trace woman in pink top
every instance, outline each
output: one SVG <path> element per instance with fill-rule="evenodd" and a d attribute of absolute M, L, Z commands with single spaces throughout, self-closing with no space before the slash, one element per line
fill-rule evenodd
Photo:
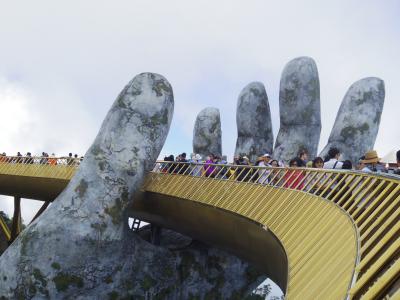
<path fill-rule="evenodd" d="M 299 190 L 303 189 L 304 185 L 304 175 L 302 170 L 290 170 L 285 174 L 284 179 L 284 187 L 286 188 L 295 189 L 299 189 Z M 294 168 L 298 167 L 296 159 L 292 159 L 289 164 L 289 167 Z"/>

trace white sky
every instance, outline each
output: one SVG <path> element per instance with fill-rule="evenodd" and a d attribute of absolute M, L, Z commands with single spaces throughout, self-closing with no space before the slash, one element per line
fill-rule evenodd
<path fill-rule="evenodd" d="M 44 151 L 64 155 L 70 152 L 83 154 L 92 142 L 106 113 L 121 89 L 136 74 L 147 71 L 163 74 L 173 84 L 175 99 L 175 113 L 169 136 L 161 155 L 190 152 L 194 121 L 198 111 L 207 106 L 215 106 L 221 110 L 223 137 L 223 152 L 230 157 L 234 150 L 236 138 L 235 107 L 240 90 L 251 81 L 260 81 L 265 84 L 271 107 L 275 137 L 279 127 L 278 95 L 280 75 L 285 64 L 294 57 L 306 55 L 314 58 L 319 70 L 321 89 L 322 131 L 320 149 L 325 145 L 341 101 L 349 86 L 358 79 L 369 76 L 377 76 L 385 80 L 386 97 L 380 130 L 375 147 L 381 156 L 393 149 L 399 149 L 400 132 L 393 125 L 399 111 L 400 81 L 398 74 L 400 67 L 400 40 L 399 1 L 258 1 L 117 1 L 65 1 L 63 5 L 58 1 L 0 1 L 1 5 L 0 16 L 0 151 L 14 154 L 18 151 L 38 154 Z M 24 218 L 29 219 L 34 212 L 24 203 Z M 0 208 L 9 212 L 11 205 L 1 201 Z"/>
<path fill-rule="evenodd" d="M 381 156 L 393 149 L 399 149 L 400 132 L 394 125 L 399 113 L 400 85 L 399 73 L 400 67 L 400 1 L 353 1 L 349 0 L 331 1 L 227 1 L 90 1 L 0 1 L 0 151 L 14 154 L 18 151 L 38 154 L 44 151 L 64 155 L 70 152 L 83 154 L 92 142 L 107 111 L 122 88 L 136 74 L 147 71 L 160 73 L 168 79 L 174 88 L 175 102 L 175 113 L 169 136 L 161 155 L 191 152 L 192 131 L 196 114 L 205 106 L 215 106 L 221 110 L 223 137 L 223 151 L 229 158 L 233 154 L 236 138 L 235 107 L 240 90 L 251 81 L 260 81 L 265 84 L 273 116 L 274 137 L 279 129 L 278 97 L 280 74 L 285 64 L 294 57 L 313 56 L 318 66 L 321 88 L 322 131 L 320 149 L 325 145 L 342 99 L 350 85 L 363 77 L 376 76 L 385 80 L 386 97 L 380 130 L 375 147 Z M 26 200 L 23 204 L 23 218 L 30 220 L 38 204 Z M 0 210 L 12 211 L 12 201 L 0 199 Z"/>
<path fill-rule="evenodd" d="M 251 81 L 260 81 L 265 84 L 271 107 L 275 137 L 279 128 L 278 94 L 280 75 L 285 63 L 296 57 L 306 55 L 314 58 L 319 70 L 321 89 L 322 131 L 320 149 L 325 145 L 341 101 L 349 86 L 358 79 L 369 76 L 377 76 L 385 80 L 386 98 L 376 148 L 381 156 L 393 149 L 399 149 L 400 132 L 393 125 L 399 111 L 400 81 L 398 74 L 400 67 L 400 38 L 400 1 L 255 1 L 112 1 L 65 1 L 63 5 L 58 1 L 0 1 L 0 129 L 0 151 L 14 154 L 18 151 L 38 154 L 44 151 L 64 155 L 70 152 L 83 154 L 92 142 L 106 113 L 119 92 L 132 77 L 141 72 L 150 71 L 164 75 L 174 87 L 175 113 L 169 136 L 161 155 L 184 152 L 190 153 L 193 127 L 196 114 L 205 106 L 215 106 L 221 110 L 223 137 L 223 152 L 230 157 L 234 150 L 236 139 L 235 111 L 237 98 L 242 88 Z"/>

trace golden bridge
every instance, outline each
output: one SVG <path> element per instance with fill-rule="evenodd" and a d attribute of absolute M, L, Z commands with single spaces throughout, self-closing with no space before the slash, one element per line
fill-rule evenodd
<path fill-rule="evenodd" d="M 142 189 L 143 193 L 134 199 L 131 211 L 131 217 L 176 230 L 225 249 L 255 264 L 284 291 L 287 299 L 400 299 L 400 228 L 399 224 L 400 208 L 400 180 L 396 177 L 347 171 L 312 169 L 268 168 L 228 165 L 195 165 L 170 162 L 158 162 L 145 179 Z M 76 163 L 60 157 L 51 163 L 38 158 L 0 157 L 0 194 L 14 196 L 16 207 L 13 219 L 18 220 L 20 198 L 42 199 L 44 203 L 38 214 L 64 189 L 78 167 Z M 18 232 L 18 221 L 14 222 L 11 231 L 0 218 L 0 226 L 8 239 L 13 239 Z"/>

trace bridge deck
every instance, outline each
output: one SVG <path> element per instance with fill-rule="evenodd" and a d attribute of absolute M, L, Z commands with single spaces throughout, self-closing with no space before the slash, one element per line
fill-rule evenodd
<path fill-rule="evenodd" d="M 175 163 L 159 163 L 146 179 L 143 188 L 146 197 L 136 202 L 135 211 L 152 221 L 176 227 L 186 225 L 196 235 L 218 242 L 218 236 L 224 246 L 243 249 L 231 249 L 239 254 L 248 252 L 255 255 L 253 261 L 260 261 L 260 265 L 286 292 L 288 298 L 311 299 L 363 298 L 368 299 L 390 296 L 398 297 L 400 268 L 399 253 L 400 183 L 399 179 L 361 173 L 310 169 L 275 169 L 247 168 L 240 166 L 217 166 L 213 172 L 195 174 L 196 166 L 183 167 Z M 60 166 L 57 172 L 52 170 L 57 166 L 19 164 L 0 161 L 0 193 L 20 194 L 23 189 L 20 185 L 40 178 L 44 186 L 51 190 L 54 179 L 65 186 L 76 167 Z M 265 251 L 251 251 L 251 245 L 240 243 L 240 237 L 248 242 L 265 240 L 255 246 L 264 245 Z M 12 178 L 11 184 L 1 184 L 3 178 Z M 64 177 L 51 174 L 59 174 L 63 167 Z M 228 223 L 234 226 L 243 225 L 229 230 Z M 188 215 L 178 222 L 179 215 Z M 197 216 L 209 217 L 212 222 Z M 226 233 L 229 238 L 224 238 L 220 232 Z M 287 272 L 282 272 L 282 266 L 287 267 Z M 46 193 L 43 189 L 34 193 Z M 250 224 L 255 224 L 259 231 L 255 229 Z M 268 269 L 268 265 L 277 267 Z M 42 199 L 50 196 L 41 195 Z M 29 185 L 32 190 L 35 184 Z"/>

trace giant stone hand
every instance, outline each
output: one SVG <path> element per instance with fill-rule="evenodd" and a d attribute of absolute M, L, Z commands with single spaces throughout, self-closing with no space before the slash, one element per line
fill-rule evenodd
<path fill-rule="evenodd" d="M 317 155 L 321 129 L 320 92 L 318 72 L 316 64 L 312 58 L 306 57 L 300 57 L 290 61 L 285 67 L 281 77 L 279 98 L 280 116 L 280 127 L 273 152 L 273 158 L 287 162 L 303 150 L 307 150 L 310 160 Z M 378 132 L 385 95 L 384 83 L 380 78 L 370 77 L 358 81 L 351 86 L 345 96 L 337 115 L 328 143 L 320 154 L 324 159 L 330 147 L 338 147 L 342 154 L 342 159 L 349 159 L 354 163 L 367 151 L 373 149 Z M 250 83 L 240 93 L 237 104 L 237 125 L 238 133 L 235 154 L 247 154 L 254 163 L 256 157 L 272 150 L 273 137 L 268 99 L 264 86 L 260 83 Z M 209 144 L 214 142 L 210 135 Z M 203 152 L 212 153 L 206 149 L 202 149 Z"/>

